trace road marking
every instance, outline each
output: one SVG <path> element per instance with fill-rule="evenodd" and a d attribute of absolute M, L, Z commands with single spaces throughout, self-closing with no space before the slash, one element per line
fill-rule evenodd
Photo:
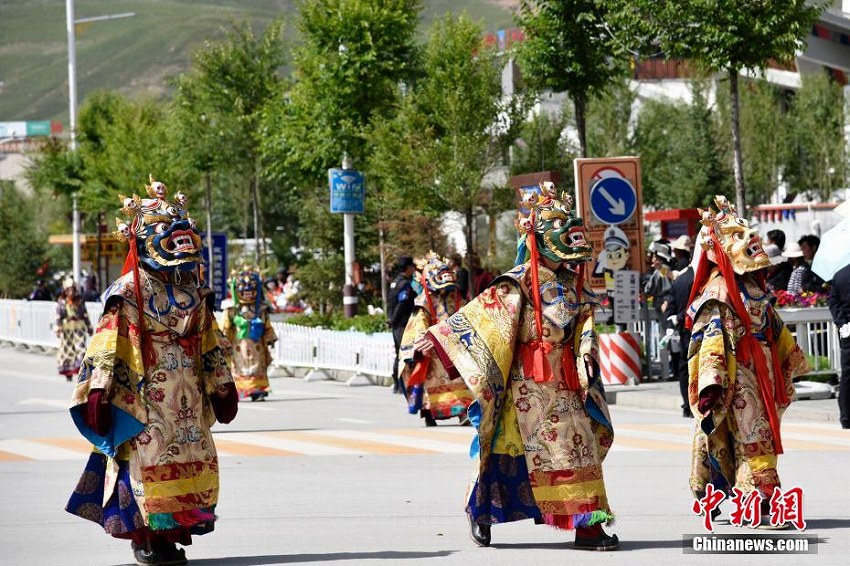
<path fill-rule="evenodd" d="M 275 408 L 264 406 L 255 402 L 248 402 L 240 402 L 238 406 L 238 410 L 251 410 L 265 412 L 275 412 Z"/>
<path fill-rule="evenodd" d="M 441 453 L 468 453 L 468 446 L 436 440 L 412 438 L 385 433 L 364 431 L 334 430 L 318 431 L 318 434 L 357 441 L 364 440 L 370 442 L 374 442 L 411 448 L 426 451 Z"/>
<path fill-rule="evenodd" d="M 70 460 L 83 459 L 87 456 L 88 452 L 84 452 L 74 451 L 43 443 L 33 440 L 8 439 L 4 440 L 0 440 L 0 451 L 7 452 L 15 454 L 36 460 Z"/>
<path fill-rule="evenodd" d="M 275 389 L 271 394 L 272 396 L 281 395 L 285 395 L 305 397 L 311 397 L 327 399 L 327 398 L 342 399 L 348 398 L 345 396 L 328 393 L 313 391 L 281 390 Z"/>
<path fill-rule="evenodd" d="M 372 424 L 375 422 L 374 421 L 358 419 L 341 417 L 335 419 L 336 421 L 345 422 L 356 424 Z"/>
<path fill-rule="evenodd" d="M 232 441 L 223 439 L 221 435 L 214 435 L 214 441 L 218 455 L 224 457 L 249 456 L 285 456 L 300 455 L 297 452 L 253 444 Z"/>
<path fill-rule="evenodd" d="M 270 431 L 261 433 L 247 432 L 213 432 L 215 442 L 221 458 L 314 456 L 467 454 L 475 430 L 465 427 L 444 426 L 435 428 Z M 628 423 L 616 428 L 612 452 L 632 452 L 689 451 L 691 446 L 689 425 L 634 424 Z M 0 462 L 31 460 L 85 460 L 93 447 L 81 437 L 60 437 L 16 439 L 0 439 Z M 850 451 L 850 434 L 846 435 L 839 430 L 803 425 L 783 426 L 785 446 L 796 452 L 827 451 Z"/>
<path fill-rule="evenodd" d="M 365 454 L 386 454 L 401 455 L 439 453 L 441 450 L 434 450 L 427 446 L 422 446 L 419 442 L 412 446 L 398 443 L 389 442 L 381 435 L 374 435 L 352 431 L 312 431 L 299 433 L 276 432 L 271 434 L 283 436 L 287 438 L 293 437 L 310 442 L 348 449 L 360 450 Z"/>
<path fill-rule="evenodd" d="M 17 402 L 16 405 L 38 405 L 47 406 L 55 408 L 68 409 L 70 405 L 70 401 L 66 399 L 51 399 L 29 398 Z"/>
<path fill-rule="evenodd" d="M 302 433 L 294 432 L 277 432 L 268 434 L 246 433 L 233 433 L 227 434 L 227 441 L 249 444 L 266 448 L 271 448 L 306 455 L 362 455 L 368 453 L 358 450 L 340 448 L 329 443 L 307 442 L 298 439 Z"/>

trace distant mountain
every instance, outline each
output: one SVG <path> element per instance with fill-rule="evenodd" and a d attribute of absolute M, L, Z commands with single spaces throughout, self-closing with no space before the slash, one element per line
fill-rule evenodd
<path fill-rule="evenodd" d="M 130 95 L 156 95 L 166 92 L 165 79 L 188 69 L 192 52 L 200 47 L 203 41 L 220 35 L 220 30 L 232 21 L 249 20 L 258 31 L 274 18 L 282 16 L 287 23 L 285 34 L 295 41 L 296 0 L 76 0 L 75 5 L 76 19 L 132 12 L 135 16 L 77 25 L 77 45 L 78 100 L 82 104 L 87 93 L 102 89 L 114 89 Z M 64 0 L 0 0 L 0 121 L 53 119 L 66 122 L 68 114 L 68 66 Z M 457 13 L 465 11 L 472 17 L 483 21 L 487 30 L 495 30 L 513 25 L 510 9 L 517 4 L 517 0 L 423 0 L 423 30 L 435 18 L 449 11 Z"/>

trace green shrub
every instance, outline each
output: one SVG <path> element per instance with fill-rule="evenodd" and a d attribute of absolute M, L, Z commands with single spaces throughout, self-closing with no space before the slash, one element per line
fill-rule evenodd
<path fill-rule="evenodd" d="M 357 331 L 369 334 L 387 331 L 386 318 L 384 315 L 357 315 L 351 318 L 344 317 L 343 313 L 337 312 L 323 315 L 316 313 L 309 315 L 296 315 L 286 319 L 287 323 L 312 327 L 318 327 L 331 330 L 350 331 Z"/>
<path fill-rule="evenodd" d="M 830 363 L 828 357 L 824 356 L 817 356 L 806 354 L 806 357 L 811 371 L 820 371 L 827 370 L 831 369 Z"/>

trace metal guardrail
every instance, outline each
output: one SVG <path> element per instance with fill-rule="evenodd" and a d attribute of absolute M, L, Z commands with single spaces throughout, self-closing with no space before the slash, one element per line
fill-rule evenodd
<path fill-rule="evenodd" d="M 59 344 L 53 328 L 54 324 L 56 304 L 54 301 L 31 301 L 0 299 L 0 341 L 6 341 L 18 344 L 48 348 L 57 348 Z M 91 323 L 95 326 L 102 313 L 102 304 L 89 302 L 85 304 Z"/>
<path fill-rule="evenodd" d="M 392 336 L 389 332 L 369 334 L 351 331 L 336 331 L 295 325 L 283 322 L 272 322 L 278 336 L 273 355 L 273 365 L 277 367 L 305 368 L 313 370 L 333 370 L 384 378 L 391 377 L 394 352 Z M 51 301 L 29 301 L 0 299 L 0 341 L 47 348 L 58 348 L 58 341 L 53 330 L 55 303 Z M 826 306 L 777 310 L 805 353 L 828 361 L 828 367 L 813 368 L 813 373 L 840 373 L 840 353 L 837 329 Z M 663 378 L 668 373 L 667 350 L 658 344 L 662 336 L 657 321 L 650 322 L 649 356 L 650 366 L 655 365 Z M 101 303 L 87 303 L 86 307 L 92 324 L 96 324 L 102 312 Z M 631 324 L 629 330 L 642 336 L 646 329 L 645 323 Z"/>
<path fill-rule="evenodd" d="M 350 372 L 382 378 L 391 377 L 394 351 L 391 333 L 378 333 L 370 335 L 354 331 L 342 332 L 301 326 L 280 322 L 272 322 L 279 339 L 274 348 L 273 365 L 279 367 L 293 367 Z M 52 301 L 29 301 L 0 299 L 0 340 L 17 344 L 47 348 L 57 348 L 60 342 L 53 332 L 56 303 Z M 92 324 L 96 325 L 102 313 L 102 305 L 98 303 L 85 303 Z M 222 312 L 215 315 L 220 319 Z"/>
<path fill-rule="evenodd" d="M 395 355 L 392 336 L 389 332 L 370 334 L 351 331 L 336 331 L 302 326 L 279 322 L 272 322 L 278 337 L 274 350 L 273 365 L 280 367 L 297 367 L 318 370 L 330 370 L 345 371 L 386 378 L 392 375 L 393 356 Z"/>

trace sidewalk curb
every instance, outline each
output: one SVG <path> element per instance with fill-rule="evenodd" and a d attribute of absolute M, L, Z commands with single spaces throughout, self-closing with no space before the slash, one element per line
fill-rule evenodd
<path fill-rule="evenodd" d="M 658 391 L 664 388 L 656 384 L 647 384 L 638 386 L 623 388 L 610 386 L 606 388 L 606 399 L 609 405 L 631 408 L 646 409 L 654 409 L 674 411 L 681 411 L 681 399 L 677 396 Z M 804 400 L 793 402 L 782 417 L 786 419 L 836 423 L 839 421 L 838 414 L 837 402 L 833 400 L 836 404 L 833 412 L 821 409 L 815 409 L 805 406 L 810 401 Z"/>

